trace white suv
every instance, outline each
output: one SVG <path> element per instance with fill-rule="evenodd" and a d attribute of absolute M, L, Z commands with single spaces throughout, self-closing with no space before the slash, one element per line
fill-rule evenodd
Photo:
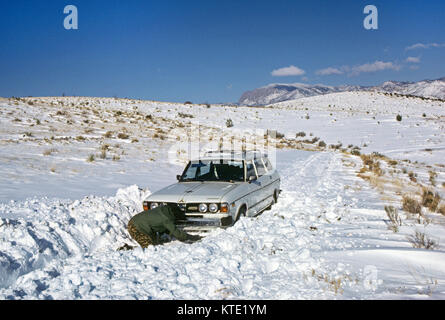
<path fill-rule="evenodd" d="M 188 223 L 199 222 L 206 224 L 205 222 L 222 226 L 232 225 L 242 216 L 255 216 L 276 203 L 280 192 L 280 177 L 278 173 L 272 166 L 267 155 L 257 151 L 232 152 L 222 151 L 212 151 L 197 159 L 189 162 L 182 175 L 177 176 L 178 182 L 152 194 L 143 202 L 144 210 L 148 211 L 160 205 L 169 205 L 179 213 L 184 213 Z"/>

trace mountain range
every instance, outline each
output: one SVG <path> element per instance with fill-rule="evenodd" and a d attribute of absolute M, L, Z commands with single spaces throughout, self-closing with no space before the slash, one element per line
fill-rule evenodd
<path fill-rule="evenodd" d="M 301 83 L 287 84 L 270 84 L 260 88 L 245 92 L 241 97 L 239 101 L 239 105 L 255 106 L 262 105 L 266 105 L 274 103 L 330 93 L 352 91 L 373 91 L 411 95 L 428 98 L 445 99 L 445 77 L 435 80 L 425 80 L 417 82 L 409 82 L 387 81 L 380 85 L 376 86 L 356 86 L 352 85 L 334 86 L 329 86 L 321 84 L 314 85 Z"/>

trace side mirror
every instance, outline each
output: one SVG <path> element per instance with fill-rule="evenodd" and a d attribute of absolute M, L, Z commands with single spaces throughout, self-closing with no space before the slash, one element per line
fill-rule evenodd
<path fill-rule="evenodd" d="M 177 175 L 176 177 L 177 181 L 180 181 L 181 179 L 181 175 Z"/>
<path fill-rule="evenodd" d="M 249 176 L 248 181 L 250 183 L 257 180 L 257 177 L 255 176 Z"/>

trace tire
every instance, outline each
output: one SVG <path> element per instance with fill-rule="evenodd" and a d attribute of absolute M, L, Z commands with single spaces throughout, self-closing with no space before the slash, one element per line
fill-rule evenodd
<path fill-rule="evenodd" d="M 274 200 L 274 204 L 276 204 L 278 202 L 279 192 L 280 191 L 276 190 L 274 192 L 274 197 L 273 195 Z"/>
<path fill-rule="evenodd" d="M 246 216 L 247 209 L 246 205 L 242 205 L 242 206 L 239 210 L 235 221 L 234 224 L 239 220 L 241 216 Z"/>
<path fill-rule="evenodd" d="M 277 203 L 278 199 L 278 192 L 279 191 L 275 190 L 273 196 L 273 202 L 264 210 L 271 210 L 274 204 L 275 205 Z"/>

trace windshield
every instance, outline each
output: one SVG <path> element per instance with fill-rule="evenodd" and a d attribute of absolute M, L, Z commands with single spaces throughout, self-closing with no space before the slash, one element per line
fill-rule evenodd
<path fill-rule="evenodd" d="M 190 162 L 182 176 L 180 181 L 244 181 L 244 166 L 243 161 L 231 160 L 221 160 L 204 160 L 194 161 Z"/>

